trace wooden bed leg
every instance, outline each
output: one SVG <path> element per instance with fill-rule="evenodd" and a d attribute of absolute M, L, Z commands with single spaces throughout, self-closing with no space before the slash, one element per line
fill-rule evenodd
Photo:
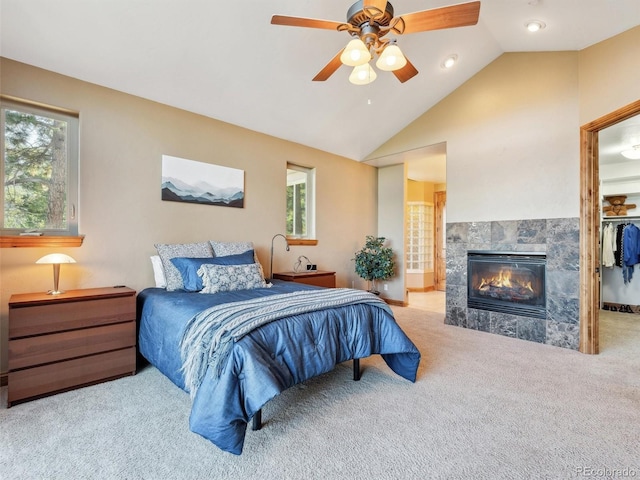
<path fill-rule="evenodd" d="M 262 410 L 260 409 L 254 414 L 252 422 L 252 430 L 256 431 L 261 429 L 262 427 Z"/>
<path fill-rule="evenodd" d="M 360 364 L 360 359 L 354 357 L 353 362 L 353 380 L 355 381 L 359 381 L 361 377 Z"/>

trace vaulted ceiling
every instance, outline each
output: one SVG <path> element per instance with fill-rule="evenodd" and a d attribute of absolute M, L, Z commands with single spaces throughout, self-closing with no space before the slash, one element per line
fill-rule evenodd
<path fill-rule="evenodd" d="M 379 72 L 377 80 L 368 86 L 354 86 L 347 80 L 351 68 L 343 66 L 324 83 L 311 80 L 350 39 L 346 32 L 272 25 L 270 21 L 273 14 L 344 21 L 351 0 L 294 1 L 280 0 L 215 1 L 205 0 L 0 0 L 0 55 L 15 60 L 193 112 L 273 136 L 360 161 L 504 52 L 580 50 L 640 24 L 640 0 L 482 0 L 478 24 L 471 26 L 396 36 L 400 47 L 420 73 L 402 84 L 389 72 Z M 393 0 L 396 16 L 457 3 L 442 0 Z M 547 27 L 532 35 L 524 25 L 533 18 L 544 22 Z M 440 65 L 449 54 L 457 54 L 459 63 L 447 71 Z"/>

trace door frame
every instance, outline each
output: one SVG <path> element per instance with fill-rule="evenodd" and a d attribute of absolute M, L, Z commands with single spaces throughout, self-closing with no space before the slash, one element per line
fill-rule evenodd
<path fill-rule="evenodd" d="M 442 255 L 445 250 L 444 234 L 443 229 L 445 228 L 443 218 L 444 208 L 446 204 L 446 191 L 436 191 L 434 194 L 434 245 L 434 281 L 435 289 L 439 291 L 446 291 L 446 258 Z"/>
<path fill-rule="evenodd" d="M 579 349 L 582 353 L 591 354 L 599 354 L 600 267 L 600 212 L 598 135 L 599 131 L 632 117 L 640 114 L 640 100 L 601 117 L 580 127 L 580 306 L 580 314 Z"/>

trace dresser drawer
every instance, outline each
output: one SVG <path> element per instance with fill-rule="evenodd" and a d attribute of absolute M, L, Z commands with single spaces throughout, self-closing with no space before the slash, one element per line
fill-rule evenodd
<path fill-rule="evenodd" d="M 26 306 L 10 309 L 9 339 L 54 332 L 129 321 L 135 321 L 136 316 L 135 297 L 132 295 L 120 297 L 95 299 L 43 305 Z"/>
<path fill-rule="evenodd" d="M 124 349 L 65 361 L 17 371 L 9 371 L 8 382 L 9 386 L 8 393 L 8 401 L 9 405 L 13 402 L 35 396 L 62 391 L 67 389 L 128 374 L 134 374 L 136 365 L 136 350 L 134 346 Z"/>
<path fill-rule="evenodd" d="M 9 369 L 14 370 L 78 357 L 87 355 L 135 346 L 136 342 L 136 322 L 125 322 L 127 323 L 116 324 L 38 336 L 21 338 L 9 341 Z"/>
<path fill-rule="evenodd" d="M 324 287 L 335 288 L 335 275 L 327 275 L 325 276 L 312 277 L 304 278 L 298 278 L 293 281 L 299 283 L 318 286 Z"/>

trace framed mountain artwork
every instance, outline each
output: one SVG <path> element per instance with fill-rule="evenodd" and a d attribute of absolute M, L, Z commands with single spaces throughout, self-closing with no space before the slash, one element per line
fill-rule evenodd
<path fill-rule="evenodd" d="M 162 155 L 162 188 L 161 199 L 167 201 L 182 202 L 240 208 L 244 208 L 244 171 L 237 169 L 165 155 Z"/>

